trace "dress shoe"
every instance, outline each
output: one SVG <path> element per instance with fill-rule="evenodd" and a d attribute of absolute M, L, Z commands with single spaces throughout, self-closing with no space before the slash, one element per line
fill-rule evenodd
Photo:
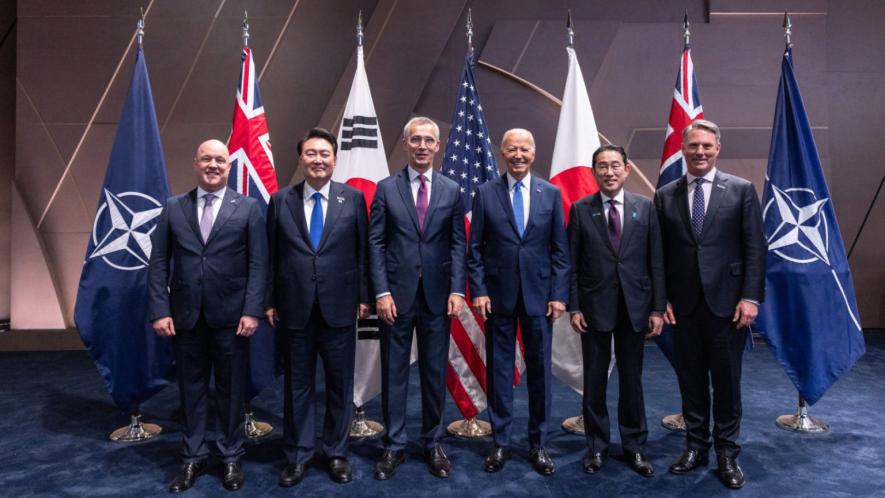
<path fill-rule="evenodd" d="M 510 448 L 496 445 L 492 451 L 485 460 L 484 465 L 484 469 L 486 472 L 493 473 L 502 470 L 507 460 L 511 459 L 511 452 Z"/>
<path fill-rule="evenodd" d="M 583 470 L 589 474 L 594 474 L 599 472 L 606 458 L 604 454 L 599 452 L 588 452 L 582 459 Z"/>
<path fill-rule="evenodd" d="M 240 489 L 244 483 L 244 473 L 239 463 L 235 462 L 224 463 L 223 480 L 223 484 L 224 488 L 230 491 L 235 491 Z"/>
<path fill-rule="evenodd" d="M 707 465 L 708 461 L 708 456 L 706 451 L 702 452 L 700 450 L 689 448 L 684 451 L 681 455 L 669 468 L 669 472 L 678 475 L 685 474 L 693 470 L 697 467 L 703 465 Z"/>
<path fill-rule="evenodd" d="M 198 476 L 206 472 L 207 468 L 206 461 L 200 462 L 190 462 L 182 464 L 173 480 L 169 486 L 169 492 L 176 493 L 184 491 L 193 486 Z"/>
<path fill-rule="evenodd" d="M 549 476 L 553 474 L 555 470 L 554 462 L 548 454 L 545 449 L 541 447 L 531 449 L 529 456 L 529 459 L 535 471 L 542 475 Z"/>
<path fill-rule="evenodd" d="M 350 464 L 345 458 L 339 457 L 329 458 L 328 465 L 328 470 L 330 478 L 337 483 L 349 483 L 352 479 L 352 474 Z"/>
<path fill-rule="evenodd" d="M 436 477 L 445 478 L 449 476 L 451 465 L 441 446 L 437 445 L 429 450 L 425 450 L 425 457 L 430 473 Z"/>
<path fill-rule="evenodd" d="M 405 454 L 403 450 L 399 450 L 385 449 L 385 450 L 381 458 L 376 462 L 374 470 L 374 478 L 380 480 L 386 480 L 392 477 L 396 469 L 405 459 Z"/>
<path fill-rule="evenodd" d="M 653 467 L 644 454 L 640 452 L 636 453 L 625 452 L 625 456 L 631 469 L 643 477 L 652 477 L 654 473 Z"/>
<path fill-rule="evenodd" d="M 742 488 L 745 482 L 745 478 L 741 468 L 737 463 L 734 457 L 718 457 L 718 473 L 720 481 L 727 487 L 731 489 L 738 489 Z"/>
<path fill-rule="evenodd" d="M 283 470 L 280 475 L 279 482 L 279 487 L 291 487 L 300 483 L 304 476 L 307 467 L 303 464 L 288 464 Z"/>

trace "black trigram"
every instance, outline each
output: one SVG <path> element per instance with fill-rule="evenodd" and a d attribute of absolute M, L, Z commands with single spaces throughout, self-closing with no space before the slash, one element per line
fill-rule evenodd
<path fill-rule="evenodd" d="M 358 320 L 358 340 L 380 340 L 380 330 L 379 326 L 380 324 L 378 315 L 374 314 L 366 318 Z"/>
<path fill-rule="evenodd" d="M 340 147 L 341 151 L 345 151 L 357 148 L 368 148 L 373 149 L 378 148 L 378 121 L 376 117 L 358 116 L 351 118 L 344 118 L 342 126 L 342 135 Z"/>

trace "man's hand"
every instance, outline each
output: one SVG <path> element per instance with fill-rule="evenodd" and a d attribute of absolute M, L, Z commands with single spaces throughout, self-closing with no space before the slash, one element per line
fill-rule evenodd
<path fill-rule="evenodd" d="M 565 303 L 557 301 L 549 301 L 548 304 L 547 312 L 546 316 L 550 318 L 555 321 L 565 312 Z"/>
<path fill-rule="evenodd" d="M 269 325 L 273 328 L 275 328 L 278 321 L 278 316 L 277 316 L 275 308 L 267 308 L 265 312 L 265 317 Z"/>
<path fill-rule="evenodd" d="M 236 335 L 246 337 L 252 336 L 257 328 L 258 324 L 258 319 L 251 316 L 243 315 L 240 319 L 236 334 Z"/>
<path fill-rule="evenodd" d="M 376 307 L 378 316 L 386 323 L 389 325 L 393 324 L 397 316 L 396 306 L 392 297 L 390 294 L 383 296 L 376 299 Z"/>
<path fill-rule="evenodd" d="M 368 317 L 370 311 L 370 307 L 368 303 L 358 303 L 357 314 L 358 319 L 364 319 Z"/>
<path fill-rule="evenodd" d="M 649 331 L 646 335 L 646 338 L 651 338 L 655 337 L 660 336 L 664 322 L 664 319 L 659 313 L 655 312 L 649 315 L 648 322 L 648 327 Z"/>
<path fill-rule="evenodd" d="M 152 323 L 152 326 L 157 335 L 163 337 L 170 337 L 175 335 L 175 330 L 173 320 L 171 317 L 165 317 L 154 320 Z"/>
<path fill-rule="evenodd" d="M 663 323 L 669 325 L 676 325 L 676 320 L 671 303 L 667 301 L 666 305 L 666 309 L 663 318 Z"/>
<path fill-rule="evenodd" d="M 576 333 L 583 333 L 587 332 L 588 328 L 588 324 L 585 319 L 582 312 L 576 312 L 571 315 L 570 320 L 571 325 L 573 329 Z"/>
<path fill-rule="evenodd" d="M 488 296 L 481 296 L 473 299 L 473 307 L 475 311 L 483 321 L 487 320 L 488 316 L 492 313 L 491 301 Z"/>
<path fill-rule="evenodd" d="M 747 327 L 754 321 L 758 314 L 758 306 L 752 302 L 742 299 L 737 304 L 733 320 L 737 324 L 736 328 L 741 329 Z"/>
<path fill-rule="evenodd" d="M 459 315 L 466 304 L 464 299 L 462 296 L 455 294 L 450 294 L 448 299 L 448 303 L 447 312 L 449 317 L 455 317 Z"/>

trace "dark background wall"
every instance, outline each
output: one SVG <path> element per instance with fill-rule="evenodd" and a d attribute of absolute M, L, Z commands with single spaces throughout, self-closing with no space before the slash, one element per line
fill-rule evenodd
<path fill-rule="evenodd" d="M 13 329 L 70 329 L 79 273 L 110 149 L 132 68 L 132 39 L 140 5 L 147 9 L 145 47 L 173 192 L 192 188 L 189 166 L 196 144 L 208 137 L 227 138 L 239 70 L 243 11 L 248 9 L 254 49 L 280 184 L 297 182 L 295 141 L 309 126 L 337 127 L 355 66 L 354 24 L 360 9 L 365 19 L 367 69 L 392 173 L 406 162 L 398 141 L 402 124 L 413 114 L 428 114 L 447 134 L 466 46 L 464 26 L 468 7 L 473 8 L 476 58 L 504 69 L 560 97 L 567 72 L 565 14 L 571 7 L 576 27 L 575 44 L 600 132 L 625 147 L 651 183 L 655 183 L 682 40 L 681 20 L 686 10 L 691 22 L 693 55 L 706 116 L 723 126 L 722 169 L 749 178 L 762 187 L 784 40 L 781 25 L 783 7 L 792 11 L 795 66 L 846 244 L 855 246 L 850 259 L 865 328 L 885 328 L 885 269 L 878 249 L 885 244 L 885 201 L 872 202 L 885 170 L 885 30 L 885 3 L 873 0 L 783 0 L 775 8 L 768 1 L 688 0 L 565 1 L 511 0 L 424 2 L 401 0 L 301 0 L 89 1 L 0 1 L 0 101 L 7 103 L 0 124 L 0 233 L 0 318 L 11 317 Z M 511 126 L 533 129 L 538 147 L 536 173 L 548 176 L 559 106 L 525 86 L 479 65 L 474 69 L 494 142 Z M 37 335 L 37 331 L 15 331 L 0 337 L 0 347 L 77 344 L 72 332 Z M 647 187 L 633 174 L 627 188 L 650 195 Z M 869 208 L 873 208 L 863 231 L 860 227 Z"/>

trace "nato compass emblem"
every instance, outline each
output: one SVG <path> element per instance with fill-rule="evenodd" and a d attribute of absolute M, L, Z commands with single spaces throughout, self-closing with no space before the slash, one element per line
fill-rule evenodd
<path fill-rule="evenodd" d="M 829 238 L 826 217 L 822 215 L 822 209 L 829 199 L 817 199 L 813 190 L 806 188 L 795 188 L 781 189 L 770 183 L 773 195 L 762 211 L 767 226 L 775 226 L 769 222 L 769 216 L 780 216 L 780 222 L 768 236 L 768 249 L 787 261 L 799 264 L 806 264 L 818 261 L 830 266 L 828 251 Z"/>
<path fill-rule="evenodd" d="M 162 205 L 156 199 L 139 192 L 126 192 L 116 195 L 104 188 L 105 202 L 98 208 L 92 234 L 94 249 L 87 259 L 100 258 L 110 266 L 118 270 L 129 271 L 139 270 L 148 266 L 152 248 L 150 237 L 156 226 L 156 219 L 162 211 Z"/>

